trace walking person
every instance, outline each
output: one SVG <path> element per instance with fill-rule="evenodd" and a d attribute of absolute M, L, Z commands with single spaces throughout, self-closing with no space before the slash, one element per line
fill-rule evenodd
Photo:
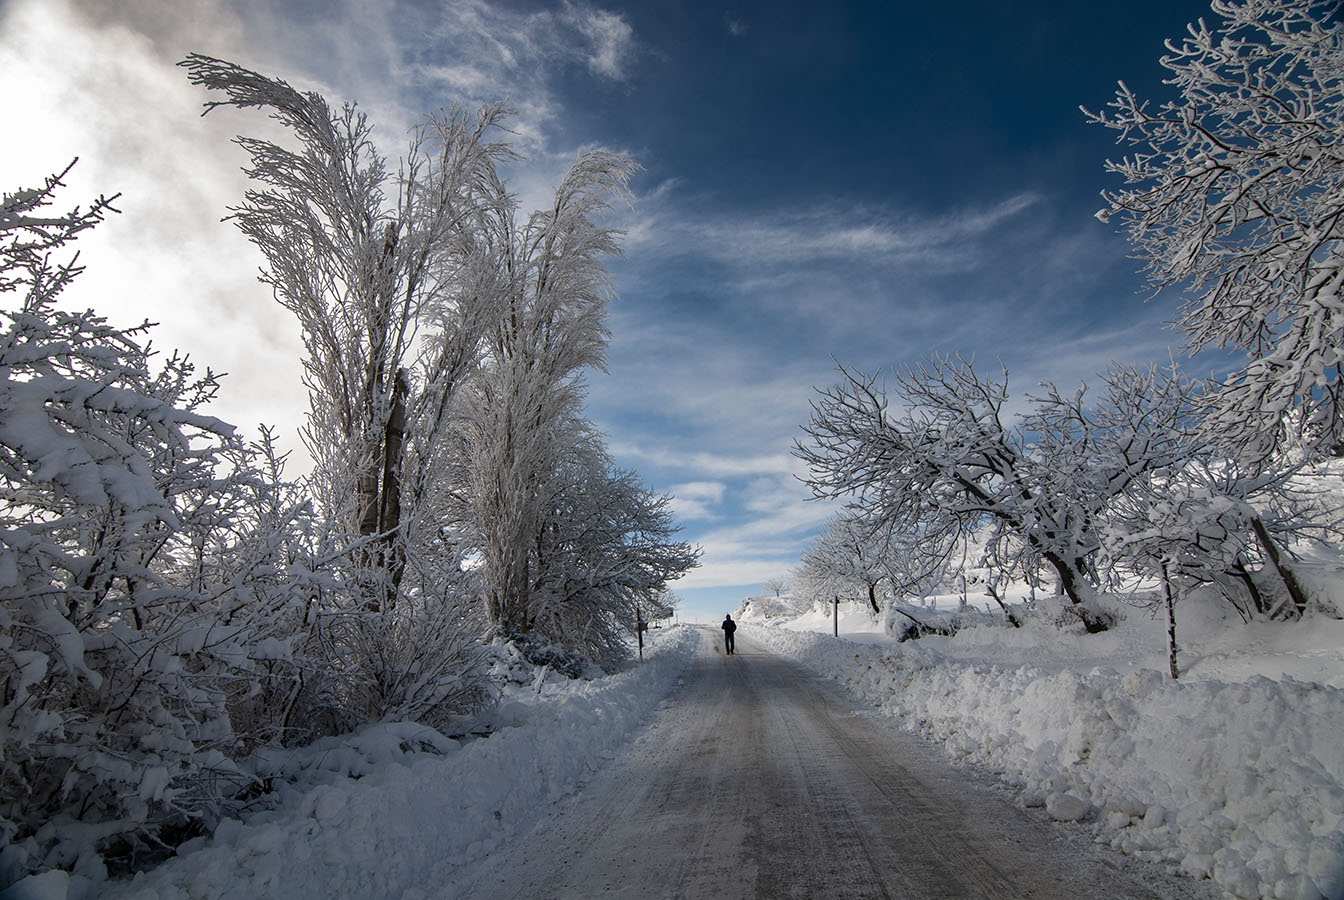
<path fill-rule="evenodd" d="M 735 643 L 734 637 L 734 633 L 737 627 L 736 623 L 732 619 L 730 614 L 726 614 L 725 618 L 721 626 L 725 635 L 725 641 L 726 651 L 728 655 L 733 655 Z"/>

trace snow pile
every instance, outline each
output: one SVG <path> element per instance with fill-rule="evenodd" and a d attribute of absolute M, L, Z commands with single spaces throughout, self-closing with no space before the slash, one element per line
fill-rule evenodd
<path fill-rule="evenodd" d="M 277 808 L 240 821 L 226 819 L 211 838 L 187 842 L 172 860 L 127 882 L 97 885 L 59 871 L 27 879 L 0 895 L 5 900 L 75 900 L 95 894 L 108 898 L 277 898 L 378 897 L 407 900 L 450 893 L 461 868 L 477 862 L 510 837 L 533 826 L 542 808 L 568 795 L 631 737 L 680 677 L 701 642 L 693 628 L 681 627 L 650 632 L 645 662 L 592 682 L 572 681 L 540 670 L 534 683 L 512 687 L 501 702 L 490 738 L 453 740 L 419 726 L 399 723 L 375 727 L 349 739 L 321 744 L 303 758 L 316 761 L 309 789 L 285 791 Z"/>
<path fill-rule="evenodd" d="M 1344 898 L 1344 710 L 1344 688 L 1252 673 L 1238 679 L 1207 677 L 1174 682 L 1159 669 L 1159 655 L 1150 669 L 1132 664 L 1124 638 L 1111 636 L 1116 665 L 1077 668 L 1077 644 L 1051 627 L 1035 623 L 1026 629 L 974 628 L 953 638 L 877 646 L 779 627 L 746 624 L 746 636 L 797 658 L 903 722 L 944 744 L 953 757 L 989 766 L 1022 790 L 1025 801 L 1064 821 L 1085 821 L 1101 841 L 1147 861 L 1171 865 L 1192 876 L 1210 878 L 1237 897 Z M 1336 649 L 1321 669 L 1337 671 L 1344 656 Z M 1051 659 L 1048 630 L 1061 645 L 1062 660 Z M 1319 628 L 1336 631 L 1341 623 L 1321 621 Z"/>

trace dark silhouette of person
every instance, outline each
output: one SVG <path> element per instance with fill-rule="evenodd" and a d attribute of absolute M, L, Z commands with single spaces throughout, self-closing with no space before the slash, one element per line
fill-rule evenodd
<path fill-rule="evenodd" d="M 737 625 L 732 619 L 730 614 L 726 614 L 725 618 L 721 626 L 725 635 L 725 639 L 726 651 L 728 655 L 733 655 L 735 643 L 734 635 Z"/>

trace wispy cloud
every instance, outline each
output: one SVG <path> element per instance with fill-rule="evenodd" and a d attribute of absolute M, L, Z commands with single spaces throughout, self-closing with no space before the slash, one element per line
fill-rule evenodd
<path fill-rule="evenodd" d="M 671 506 L 674 513 L 680 521 L 714 520 L 721 516 L 720 505 L 723 501 L 725 486 L 722 482 L 700 481 L 674 485 L 669 489 L 673 498 Z"/>
<path fill-rule="evenodd" d="M 630 229 L 627 242 L 632 252 L 649 252 L 674 256 L 696 255 L 744 267 L 784 263 L 794 269 L 818 262 L 854 261 L 868 267 L 915 264 L 946 265 L 954 261 L 966 262 L 967 244 L 983 238 L 1035 204 L 1041 199 L 1032 193 L 1017 194 L 990 206 L 969 208 L 942 215 L 922 217 L 911 213 L 876 210 L 861 206 L 832 206 L 804 209 L 783 208 L 745 216 L 740 213 L 688 214 L 687 210 L 703 208 L 700 203 L 670 204 L 666 191 L 655 198 L 641 198 L 641 220 Z"/>
<path fill-rule="evenodd" d="M 525 153 L 546 153 L 545 130 L 561 115 L 563 107 L 551 89 L 552 80 L 567 67 L 582 66 L 599 79 L 611 82 L 624 82 L 639 47 L 633 29 L 622 15 L 585 3 L 566 2 L 557 10 L 544 9 L 527 14 L 479 0 L 443 0 L 423 26 L 426 39 L 415 43 L 416 51 L 407 58 L 407 76 L 431 94 L 447 93 L 459 102 L 476 103 L 508 101 L 518 114 L 512 128 Z"/>
<path fill-rule="evenodd" d="M 566 3 L 560 19 L 586 38 L 587 42 L 584 50 L 589 68 L 597 74 L 617 81 L 625 79 L 626 68 L 635 51 L 634 31 L 622 16 L 590 6 Z"/>
<path fill-rule="evenodd" d="M 791 473 L 796 470 L 796 462 L 791 456 L 784 454 L 773 454 L 754 456 L 727 456 L 704 451 L 685 453 L 660 447 L 650 447 L 615 439 L 609 444 L 614 453 L 673 471 L 698 472 L 711 476 L 727 478 L 748 476 L 764 472 Z"/>

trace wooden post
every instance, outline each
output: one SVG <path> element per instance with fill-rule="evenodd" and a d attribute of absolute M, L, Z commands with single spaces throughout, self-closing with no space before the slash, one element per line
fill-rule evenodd
<path fill-rule="evenodd" d="M 642 612 L 637 608 L 637 634 L 639 658 L 641 662 L 643 658 L 644 639 L 643 637 L 646 627 L 642 620 Z"/>
<path fill-rule="evenodd" d="M 834 596 L 833 619 L 833 630 L 834 636 L 838 637 L 838 605 L 839 601 L 838 594 Z"/>

